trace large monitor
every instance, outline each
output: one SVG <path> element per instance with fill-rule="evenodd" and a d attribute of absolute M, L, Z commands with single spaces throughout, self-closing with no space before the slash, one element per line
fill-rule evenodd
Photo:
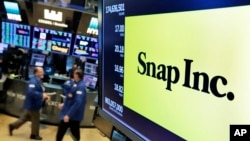
<path fill-rule="evenodd" d="M 72 33 L 61 31 L 55 30 L 39 27 L 34 27 L 33 37 L 32 44 L 32 49 L 36 49 L 40 50 L 47 51 L 55 53 L 68 55 L 70 51 L 71 42 L 72 38 Z"/>
<path fill-rule="evenodd" d="M 6 21 L 2 21 L 2 37 L 1 42 L 3 43 L 10 44 L 10 45 L 19 47 L 28 48 L 30 47 L 30 35 L 31 27 L 28 25 L 27 25 L 16 23 Z"/>
<path fill-rule="evenodd" d="M 183 1 L 169 0 L 146 0 L 142 1 L 130 0 L 102 0 L 98 18 L 102 24 L 99 31 L 100 55 L 100 85 L 101 115 L 111 121 L 113 125 L 133 140 L 160 141 L 180 141 L 184 140 L 193 141 L 218 141 L 241 140 L 245 140 L 245 135 L 239 129 L 245 129 L 249 138 L 250 112 L 250 89 L 249 85 L 250 75 L 250 19 L 250 0 L 198 0 L 187 0 Z"/>
<path fill-rule="evenodd" d="M 74 56 L 90 58 L 98 58 L 99 47 L 98 44 L 97 38 L 81 35 L 76 35 L 75 40 L 74 46 L 72 54 Z"/>
<path fill-rule="evenodd" d="M 19 6 L 17 2 L 11 1 L 3 1 L 4 5 L 7 15 L 8 20 L 12 20 L 21 22 L 22 20 L 22 18 L 20 12 Z"/>

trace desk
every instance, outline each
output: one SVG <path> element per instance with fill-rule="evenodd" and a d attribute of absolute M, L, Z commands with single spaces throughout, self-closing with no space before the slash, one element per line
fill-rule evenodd
<path fill-rule="evenodd" d="M 59 117 L 60 109 L 59 111 L 58 106 L 60 103 L 61 99 L 60 95 L 63 93 L 62 90 L 61 86 L 59 85 L 44 83 L 43 84 L 45 88 L 46 93 L 47 92 L 51 99 L 50 100 L 46 105 L 46 106 L 42 108 L 41 119 L 41 121 L 52 124 L 57 124 L 59 121 Z"/>
<path fill-rule="evenodd" d="M 70 79 L 70 78 L 65 76 L 61 76 L 57 75 L 59 76 L 53 75 L 49 75 L 50 80 L 49 81 L 50 85 L 51 84 L 53 83 L 53 79 L 62 81 L 66 81 Z"/>

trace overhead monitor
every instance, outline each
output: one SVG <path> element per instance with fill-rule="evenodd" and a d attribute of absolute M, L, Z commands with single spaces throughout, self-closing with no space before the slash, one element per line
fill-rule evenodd
<path fill-rule="evenodd" d="M 10 20 L 18 21 L 21 22 L 22 20 L 22 18 L 20 12 L 19 6 L 17 2 L 11 1 L 3 1 L 5 9 L 7 14 L 7 18 Z"/>
<path fill-rule="evenodd" d="M 76 35 L 74 44 L 73 49 L 72 55 L 74 56 L 90 58 L 98 58 L 99 47 L 97 38 L 81 35 Z"/>
<path fill-rule="evenodd" d="M 36 49 L 40 50 L 47 51 L 55 53 L 68 55 L 70 51 L 72 37 L 72 33 L 61 31 L 55 30 L 39 27 L 34 27 L 32 45 L 32 49 Z"/>
<path fill-rule="evenodd" d="M 101 108 L 104 117 L 111 121 L 113 125 L 133 140 L 140 141 L 181 141 L 185 140 L 192 141 L 238 141 L 248 139 L 250 130 L 246 131 L 250 124 L 250 86 L 250 15 L 250 0 L 187 0 L 183 1 L 169 0 L 146 0 L 142 1 L 128 0 L 102 0 L 102 5 L 99 12 L 100 28 L 100 58 L 99 62 L 101 70 L 100 78 Z M 244 134 L 239 129 L 246 129 Z"/>
<path fill-rule="evenodd" d="M 4 21 L 2 21 L 2 37 L 1 42 L 4 43 L 12 45 L 10 46 L 15 46 L 19 47 L 28 48 L 30 47 L 30 35 L 31 27 L 28 25 L 27 25 L 16 23 Z"/>

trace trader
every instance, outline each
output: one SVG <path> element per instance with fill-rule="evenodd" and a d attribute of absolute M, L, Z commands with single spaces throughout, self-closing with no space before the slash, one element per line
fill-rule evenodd
<path fill-rule="evenodd" d="M 85 85 L 82 79 L 83 77 L 83 73 L 81 69 L 76 69 L 73 74 L 74 83 L 68 94 L 66 95 L 66 99 L 64 104 L 60 104 L 59 107 L 60 110 L 61 108 L 60 119 L 61 120 L 59 124 L 57 133 L 56 137 L 56 141 L 62 141 L 64 135 L 69 127 L 73 136 L 74 140 L 79 141 L 80 139 L 80 122 L 83 118 L 86 101 L 86 90 Z"/>
<path fill-rule="evenodd" d="M 25 111 L 23 115 L 16 121 L 10 124 L 9 125 L 9 133 L 11 137 L 14 129 L 17 129 L 25 123 L 26 121 L 31 120 L 32 125 L 31 126 L 31 132 L 30 139 L 38 140 L 42 140 L 42 137 L 39 136 L 40 113 L 40 109 L 41 109 L 44 103 L 44 101 L 51 99 L 50 98 L 45 92 L 44 94 L 45 89 L 42 84 L 41 78 L 42 80 L 44 73 L 44 72 L 43 68 L 39 67 L 36 67 L 34 70 L 34 75 L 29 81 L 27 87 L 25 99 L 24 103 L 24 107 Z"/>

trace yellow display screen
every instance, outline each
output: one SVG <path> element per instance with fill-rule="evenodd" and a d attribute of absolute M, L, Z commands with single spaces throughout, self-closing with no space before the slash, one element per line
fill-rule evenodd
<path fill-rule="evenodd" d="M 188 140 L 193 141 L 225 141 L 229 140 L 229 126 L 233 124 L 250 124 L 250 37 L 250 6 L 236 7 L 213 9 L 150 15 L 130 16 L 125 17 L 125 26 L 124 79 L 124 97 L 123 101 L 125 106 L 155 123 Z"/>

